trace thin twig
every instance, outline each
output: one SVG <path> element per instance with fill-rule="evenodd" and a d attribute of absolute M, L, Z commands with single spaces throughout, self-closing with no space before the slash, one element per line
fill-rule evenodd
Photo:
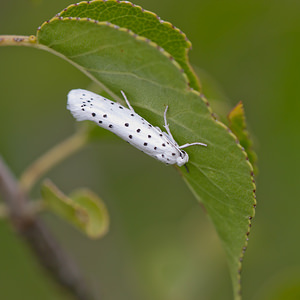
<path fill-rule="evenodd" d="M 16 230 L 26 241 L 43 267 L 50 273 L 55 281 L 72 295 L 74 299 L 83 300 L 89 300 L 93 299 L 89 292 L 81 275 L 74 263 L 63 250 L 41 220 L 29 211 L 29 200 L 25 194 L 24 194 L 15 178 L 0 156 L 0 195 L 6 203 L 9 210 L 10 219 Z"/>
<path fill-rule="evenodd" d="M 33 35 L 29 36 L 17 35 L 0 35 L 0 46 L 24 46 L 35 47 L 36 43 L 36 37 Z"/>

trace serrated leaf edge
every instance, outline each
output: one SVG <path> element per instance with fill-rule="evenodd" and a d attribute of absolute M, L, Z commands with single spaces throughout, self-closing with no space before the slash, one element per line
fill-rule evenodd
<path fill-rule="evenodd" d="M 162 20 L 158 15 L 148 10 L 146 10 L 140 6 L 132 3 L 128 1 L 110 0 L 95 0 L 91 1 L 83 1 L 73 4 L 70 5 L 57 14 L 56 15 L 55 17 L 59 17 L 61 13 L 66 11 L 70 8 L 77 6 L 84 3 L 89 4 L 93 3 L 94 2 L 112 2 L 125 4 L 139 9 L 142 13 L 151 15 L 155 17 L 161 24 L 164 24 L 175 30 L 183 36 L 188 45 L 187 49 L 191 49 L 192 45 L 191 41 L 189 40 L 184 32 L 175 26 L 171 23 L 167 21 Z"/>
<path fill-rule="evenodd" d="M 78 6 L 81 4 L 90 4 L 96 2 L 111 2 L 120 3 L 137 8 L 144 14 L 154 16 L 158 21 L 160 23 L 171 28 L 179 33 L 183 37 L 187 44 L 185 48 L 185 61 L 184 61 L 189 70 L 193 75 L 195 82 L 196 85 L 199 90 L 201 89 L 201 85 L 199 80 L 189 61 L 188 52 L 192 49 L 192 45 L 191 41 L 187 38 L 187 36 L 182 30 L 175 26 L 171 23 L 167 21 L 162 20 L 158 15 L 148 10 L 143 9 L 140 5 L 136 5 L 128 1 L 110 0 L 94 0 L 92 1 L 82 1 L 68 6 L 60 12 L 56 14 L 54 18 L 56 17 L 60 17 L 61 14 L 69 9 L 73 7 Z M 46 23 L 50 22 L 53 18 L 51 19 L 45 22 Z M 39 30 L 43 24 L 37 29 Z"/>
<path fill-rule="evenodd" d="M 38 28 L 37 33 L 37 47 L 52 53 L 66 60 L 79 69 L 90 78 L 95 82 L 97 82 L 101 87 L 105 91 L 111 95 L 121 103 L 123 101 L 120 97 L 116 95 L 105 86 L 93 76 L 82 67 L 58 52 L 57 52 L 49 47 L 39 43 L 38 33 L 42 30 L 44 26 L 46 26 L 52 22 L 58 20 L 63 22 L 67 21 L 90 22 L 99 26 L 107 26 L 116 30 L 122 31 L 127 33 L 138 41 L 142 41 L 146 43 L 150 46 L 157 49 L 161 54 L 168 58 L 173 65 L 177 68 L 182 75 L 186 83 L 187 89 L 194 90 L 189 87 L 189 80 L 184 70 L 174 58 L 160 46 L 154 42 L 144 37 L 140 36 L 136 34 L 132 31 L 126 28 L 120 27 L 109 22 L 102 22 L 88 18 L 70 17 L 53 17 L 53 18 L 45 22 Z"/>
<path fill-rule="evenodd" d="M 241 145 L 237 138 L 230 129 L 223 123 L 218 120 L 216 116 L 213 112 L 211 108 L 209 103 L 204 95 L 190 87 L 188 78 L 184 71 L 181 67 L 175 60 L 172 56 L 161 47 L 147 38 L 140 36 L 136 34 L 132 31 L 126 28 L 120 27 L 109 22 L 101 22 L 88 18 L 68 17 L 64 18 L 59 16 L 56 16 L 49 20 L 45 22 L 38 28 L 37 36 L 38 38 L 38 32 L 46 25 L 55 20 L 65 21 L 70 20 L 75 20 L 81 22 L 89 22 L 94 23 L 98 25 L 104 25 L 127 33 L 136 39 L 145 42 L 158 50 L 171 61 L 182 74 L 187 85 L 187 89 L 194 93 L 196 93 L 202 101 L 204 101 L 208 109 L 212 119 L 220 126 L 224 128 L 232 137 L 237 145 L 245 156 L 245 159 L 249 165 L 251 182 L 253 183 L 253 214 L 248 217 L 248 229 L 245 235 L 245 241 L 244 245 L 241 250 L 241 253 L 239 261 L 239 267 L 237 277 L 238 284 L 239 288 L 238 292 L 240 295 L 241 289 L 240 281 L 241 277 L 242 263 L 245 251 L 246 251 L 248 243 L 250 231 L 252 224 L 252 220 L 255 214 L 256 202 L 256 188 L 253 171 L 253 167 L 249 160 L 248 156 L 245 150 Z M 101 82 L 96 79 L 83 68 L 67 58 L 63 55 L 40 43 L 42 49 L 52 52 L 68 61 L 79 69 L 94 81 L 98 83 L 102 88 L 116 99 L 120 98 L 105 87 Z"/>
<path fill-rule="evenodd" d="M 236 144 L 240 149 L 244 155 L 246 161 L 249 166 L 250 170 L 250 177 L 253 187 L 253 208 L 252 212 L 253 212 L 251 216 L 248 216 L 248 229 L 246 233 L 245 234 L 245 242 L 241 250 L 241 252 L 239 260 L 239 265 L 237 277 L 238 286 L 239 288 L 237 292 L 238 292 L 238 297 L 240 297 L 236 299 L 241 299 L 241 279 L 242 263 L 244 256 L 246 250 L 248 245 L 250 231 L 252 226 L 252 221 L 255 215 L 256 203 L 257 205 L 256 198 L 256 186 L 254 176 L 253 167 L 249 160 L 248 156 L 244 148 L 240 143 L 238 139 L 228 126 L 218 120 L 216 115 L 214 114 L 208 101 L 204 95 L 205 94 L 201 94 L 196 91 L 193 91 L 198 94 L 203 101 L 205 102 L 208 109 L 213 120 L 219 125 L 227 130 L 227 131 L 230 135 L 234 139 Z"/>

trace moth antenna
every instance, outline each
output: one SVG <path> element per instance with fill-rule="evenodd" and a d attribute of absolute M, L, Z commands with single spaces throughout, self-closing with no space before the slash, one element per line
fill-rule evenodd
<path fill-rule="evenodd" d="M 189 168 L 188 170 L 187 164 L 184 164 L 185 170 L 186 168 L 187 173 L 189 173 Z"/>

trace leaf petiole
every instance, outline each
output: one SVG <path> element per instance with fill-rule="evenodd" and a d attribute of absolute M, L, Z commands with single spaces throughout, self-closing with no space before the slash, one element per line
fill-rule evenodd
<path fill-rule="evenodd" d="M 28 167 L 23 173 L 20 178 L 20 186 L 24 192 L 28 193 L 36 182 L 40 178 L 47 172 L 56 165 L 72 154 L 81 149 L 87 142 L 88 138 L 87 134 L 85 130 L 78 130 L 76 133 L 52 148 L 41 156 Z"/>

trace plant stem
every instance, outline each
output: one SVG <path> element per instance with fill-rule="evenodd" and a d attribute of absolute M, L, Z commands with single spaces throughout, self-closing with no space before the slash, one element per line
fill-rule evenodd
<path fill-rule="evenodd" d="M 36 43 L 36 37 L 33 35 L 29 36 L 17 35 L 0 35 L 0 46 L 26 46 L 35 47 Z"/>
<path fill-rule="evenodd" d="M 51 274 L 53 279 L 68 292 L 74 299 L 83 300 L 89 300 L 94 298 L 90 294 L 80 273 L 76 266 L 67 254 L 63 250 L 41 220 L 28 209 L 30 202 L 26 194 L 21 189 L 16 179 L 0 157 L 0 195 L 6 203 L 8 208 L 9 217 L 16 230 L 24 239 L 30 247 L 42 266 Z"/>
<path fill-rule="evenodd" d="M 20 181 L 20 185 L 23 191 L 27 193 L 37 181 L 40 177 L 60 162 L 83 147 L 87 141 L 87 137 L 83 131 L 78 131 L 72 136 L 55 146 L 40 157 L 34 162 L 25 170 L 21 176 Z"/>

